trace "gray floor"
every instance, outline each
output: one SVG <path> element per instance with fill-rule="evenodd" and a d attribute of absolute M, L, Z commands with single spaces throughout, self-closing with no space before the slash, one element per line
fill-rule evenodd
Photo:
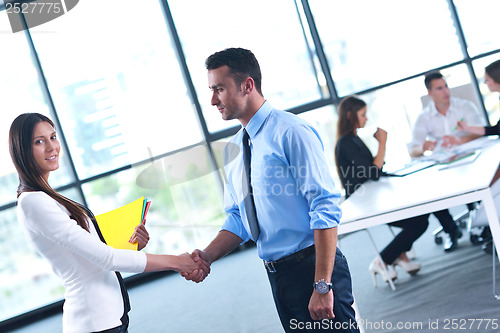
<path fill-rule="evenodd" d="M 492 328 L 492 322 L 486 327 L 487 319 L 494 319 L 500 326 L 500 301 L 496 301 L 492 294 L 492 257 L 471 244 L 467 235 L 461 239 L 459 249 L 451 253 L 444 253 L 441 247 L 433 242 L 432 231 L 439 225 L 433 219 L 428 230 L 415 244 L 416 259 L 424 266 L 417 276 L 412 277 L 398 270 L 397 290 L 393 291 L 379 279 L 378 287 L 374 289 L 367 267 L 375 254 L 364 231 L 347 236 L 340 241 L 340 245 L 350 264 L 355 295 L 360 317 L 365 323 L 366 332 L 499 332 Z M 155 333 L 166 332 L 269 333 L 282 332 L 273 302 L 265 271 L 256 253 L 256 249 L 252 248 L 229 256 L 215 263 L 210 276 L 201 284 L 186 282 L 180 276 L 172 275 L 129 290 L 132 305 L 130 333 L 141 332 Z M 17 333 L 61 332 L 61 316 L 57 315 L 15 331 Z M 378 245 L 383 246 L 392 237 L 386 225 L 370 229 Z M 396 329 L 397 324 L 407 328 Z"/>

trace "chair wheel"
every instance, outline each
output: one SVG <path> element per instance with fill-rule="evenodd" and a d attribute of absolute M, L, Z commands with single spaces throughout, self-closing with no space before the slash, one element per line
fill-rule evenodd
<path fill-rule="evenodd" d="M 438 243 L 438 245 L 443 243 L 443 240 L 441 236 L 436 236 L 434 237 L 434 241 L 437 245 Z"/>
<path fill-rule="evenodd" d="M 471 234 L 470 236 L 470 240 L 473 245 L 478 245 L 482 243 L 482 237 L 481 237 L 478 235 Z"/>

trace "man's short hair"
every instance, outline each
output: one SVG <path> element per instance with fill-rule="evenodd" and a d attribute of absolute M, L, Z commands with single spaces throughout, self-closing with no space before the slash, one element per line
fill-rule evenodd
<path fill-rule="evenodd" d="M 259 64 L 253 53 L 249 50 L 241 48 L 228 48 L 210 55 L 206 60 L 205 65 L 207 70 L 216 69 L 223 66 L 228 66 L 229 69 L 237 85 L 241 84 L 247 77 L 251 77 L 254 81 L 257 92 L 262 95 L 261 85 L 262 77 Z"/>
<path fill-rule="evenodd" d="M 431 82 L 434 80 L 443 78 L 443 75 L 438 71 L 434 71 L 436 72 L 431 72 L 425 75 L 425 77 L 424 81 L 425 85 L 428 90 L 431 90 L 432 86 L 431 87 Z"/>

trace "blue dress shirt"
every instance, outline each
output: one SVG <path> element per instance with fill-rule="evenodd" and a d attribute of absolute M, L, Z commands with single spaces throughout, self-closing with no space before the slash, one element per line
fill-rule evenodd
<path fill-rule="evenodd" d="M 315 129 L 302 119 L 290 113 L 275 109 L 266 101 L 252 118 L 245 128 L 249 134 L 251 143 L 251 177 L 257 216 L 261 232 L 256 242 L 260 258 L 269 261 L 276 260 L 314 244 L 314 229 L 325 229 L 338 226 L 341 216 L 341 211 L 338 205 L 340 194 L 335 188 L 325 156 L 321 139 Z M 224 202 L 225 210 L 228 215 L 222 227 L 238 236 L 245 242 L 252 238 L 244 207 L 244 194 L 242 188 L 243 169 L 242 148 L 242 129 L 231 140 L 225 150 L 225 170 L 227 178 L 224 194 Z"/>

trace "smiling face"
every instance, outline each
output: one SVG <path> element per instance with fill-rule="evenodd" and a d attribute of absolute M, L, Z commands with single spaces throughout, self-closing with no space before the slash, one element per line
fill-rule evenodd
<path fill-rule="evenodd" d="M 58 170 L 59 166 L 59 161 L 60 145 L 53 127 L 48 122 L 42 121 L 35 125 L 33 132 L 32 146 L 34 159 L 37 165 L 40 169 L 42 175 L 47 182 L 50 171 Z"/>

